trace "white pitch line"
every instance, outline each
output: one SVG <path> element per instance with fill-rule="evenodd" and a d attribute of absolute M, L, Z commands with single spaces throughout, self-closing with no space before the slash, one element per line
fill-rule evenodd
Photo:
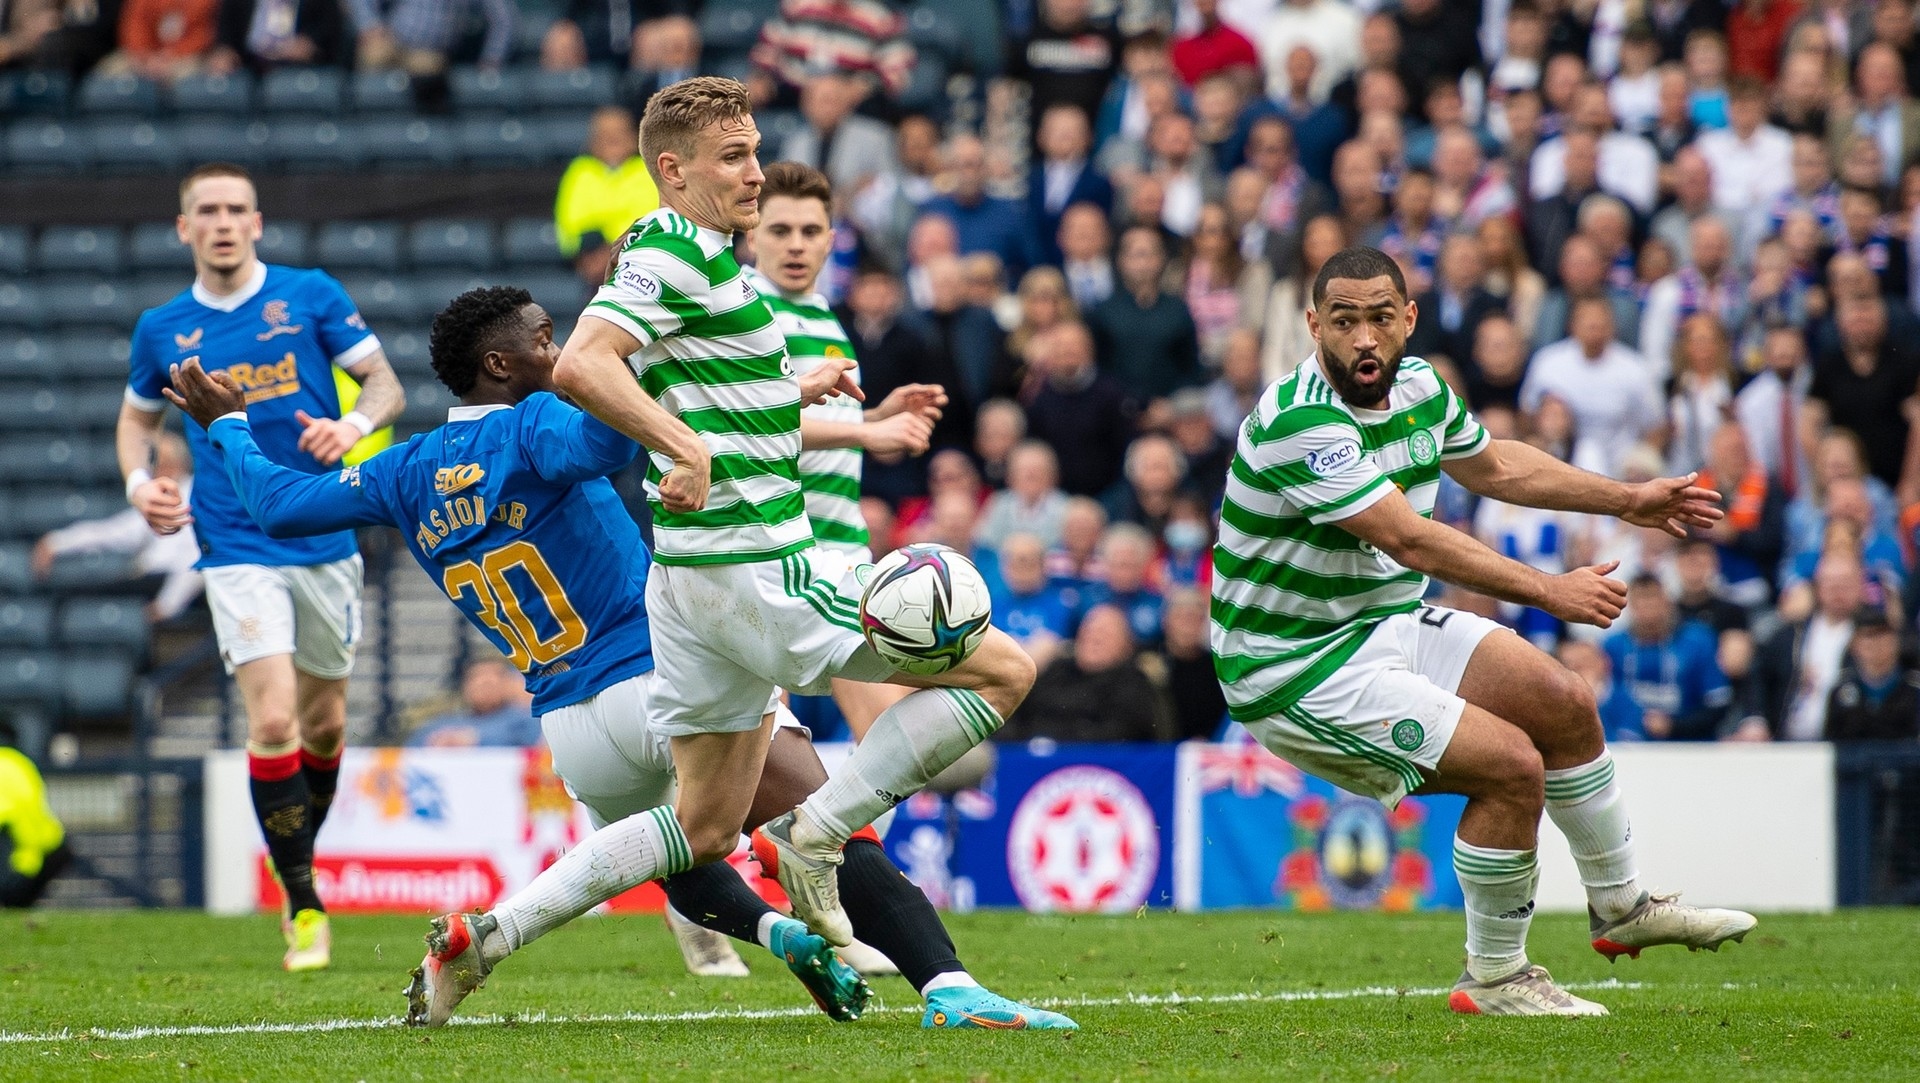
<path fill-rule="evenodd" d="M 405 1024 L 400 1016 L 328 1020 L 300 1023 L 159 1026 L 118 1029 L 63 1030 L 49 1033 L 0 1032 L 0 1044 L 39 1044 L 78 1041 L 126 1041 L 167 1038 L 268 1034 L 302 1034 L 399 1028 Z M 1097 1007 L 1174 1007 L 1188 1005 L 1313 1002 L 1371 998 L 1443 996 L 1451 987 L 1421 988 L 1371 986 L 1344 990 L 1290 990 L 1207 995 L 1143 994 L 1112 998 L 1052 998 L 1033 1001 L 1036 1006 L 1050 1008 Z M 622 1023 L 657 1023 L 796 1018 L 820 1014 L 814 1007 L 770 1009 L 718 1009 L 660 1013 L 630 1012 L 569 1015 L 540 1012 L 508 1015 L 490 1014 L 455 1017 L 451 1024 L 462 1026 Z M 1643 983 L 1612 980 L 1564 985 L 1569 989 L 1639 989 Z M 869 1013 L 920 1013 L 921 1006 L 873 1008 Z"/>

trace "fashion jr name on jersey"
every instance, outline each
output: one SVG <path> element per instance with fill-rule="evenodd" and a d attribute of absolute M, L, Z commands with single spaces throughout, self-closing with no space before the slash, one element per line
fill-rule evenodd
<path fill-rule="evenodd" d="M 422 550 L 431 551 L 455 530 L 490 522 L 502 523 L 515 532 L 524 528 L 527 507 L 516 500 L 494 506 L 489 513 L 482 494 L 450 497 L 418 521 L 415 540 Z"/>

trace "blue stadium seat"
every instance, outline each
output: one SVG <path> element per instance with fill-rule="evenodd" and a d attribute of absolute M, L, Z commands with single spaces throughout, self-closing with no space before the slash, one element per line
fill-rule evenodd
<path fill-rule="evenodd" d="M 58 620 L 58 637 L 62 646 L 86 646 L 143 648 L 148 641 L 148 629 L 142 605 L 130 600 L 114 598 L 69 599 L 61 608 Z"/>
<path fill-rule="evenodd" d="M 315 242 L 314 259 L 319 266 L 332 270 L 367 269 L 389 271 L 401 268 L 403 260 L 401 226 L 391 222 L 344 222 L 328 222 L 320 227 Z"/>
<path fill-rule="evenodd" d="M 190 161 L 224 161 L 247 167 L 259 166 L 265 162 L 265 150 L 270 137 L 270 126 L 260 119 L 242 123 L 239 119 L 223 120 L 201 118 L 187 120 L 177 125 L 176 129 L 183 156 Z"/>
<path fill-rule="evenodd" d="M 356 167 L 360 159 L 360 152 L 356 143 L 347 136 L 342 124 L 332 119 L 301 117 L 278 118 L 271 124 L 267 152 L 272 161 L 290 172 L 335 172 Z"/>
<path fill-rule="evenodd" d="M 27 542 L 0 542 L 0 593 L 18 595 L 33 589 L 37 584 L 31 568 L 31 548 Z"/>
<path fill-rule="evenodd" d="M 418 316 L 423 304 L 416 297 L 410 281 L 402 277 L 376 273 L 343 273 L 338 277 L 365 319 L 374 325 L 376 331 L 386 326 L 409 326 Z"/>
<path fill-rule="evenodd" d="M 79 112 L 94 115 L 114 115 L 136 117 L 152 116 L 159 111 L 159 88 L 155 83 L 133 75 L 107 75 L 96 72 L 83 81 L 74 100 Z"/>
<path fill-rule="evenodd" d="M 125 653 L 89 653 L 82 655 L 66 655 L 61 658 L 59 677 L 62 710 L 67 714 L 85 717 L 121 714 L 131 707 L 136 671 L 134 658 Z"/>
<path fill-rule="evenodd" d="M 137 585 L 129 581 L 138 573 L 129 558 L 122 554 L 110 552 L 83 552 L 63 555 L 55 560 L 42 586 L 53 593 L 85 594 L 106 593 L 133 588 Z"/>
<path fill-rule="evenodd" d="M 144 119 L 101 120 L 91 125 L 86 134 L 95 170 L 122 174 L 135 173 L 173 172 L 179 168 L 183 156 L 178 135 L 172 125 Z"/>
<path fill-rule="evenodd" d="M 565 163 L 587 153 L 586 146 L 589 134 L 590 120 L 585 113 L 544 116 L 537 125 L 544 143 L 547 160 L 556 163 Z"/>
<path fill-rule="evenodd" d="M 507 280 L 501 275 L 475 271 L 461 272 L 420 272 L 412 277 L 410 284 L 416 306 L 414 318 L 418 326 L 427 327 L 434 316 L 457 296 L 473 288 L 502 284 Z"/>
<path fill-rule="evenodd" d="M 80 490 L 68 486 L 57 488 L 16 490 L 13 498 L 11 524 L 26 536 L 35 536 L 80 520 L 97 518 L 118 511 L 126 506 L 124 493 L 113 490 Z"/>
<path fill-rule="evenodd" d="M 549 159 L 548 148 L 539 131 L 514 117 L 469 117 L 461 120 L 458 128 L 459 156 L 473 168 L 507 168 L 540 165 Z"/>
<path fill-rule="evenodd" d="M 41 305 L 40 291 L 36 285 L 23 281 L 0 280 L 0 327 L 37 328 L 46 326 L 46 314 Z"/>
<path fill-rule="evenodd" d="M 22 651 L 0 652 L 0 701 L 51 704 L 59 699 L 61 688 L 59 658 L 56 654 Z"/>
<path fill-rule="evenodd" d="M 344 107 L 346 89 L 344 73 L 336 69 L 319 67 L 297 67 L 274 70 L 266 75 L 260 87 L 259 106 L 268 113 L 297 113 L 321 116 L 337 116 Z"/>
<path fill-rule="evenodd" d="M 758 39 L 761 27 L 778 9 L 778 0 L 753 0 L 755 1 L 707 5 L 700 18 L 701 41 L 708 52 L 738 52 L 748 50 Z M 711 65 L 703 65 L 704 71 Z"/>
<path fill-rule="evenodd" d="M 293 221 L 269 220 L 263 228 L 261 239 L 256 244 L 256 252 L 261 261 L 290 266 L 309 266 L 310 228 L 304 223 Z"/>
<path fill-rule="evenodd" d="M 53 605 L 44 599 L 14 597 L 0 600 L 0 647 L 44 647 L 51 641 L 53 629 Z"/>
<path fill-rule="evenodd" d="M 489 269 L 497 263 L 492 224 L 482 219 L 438 219 L 419 222 L 413 227 L 408 244 L 408 259 L 413 266 L 424 269 Z"/>
<path fill-rule="evenodd" d="M 53 362 L 54 348 L 51 339 L 22 333 L 0 334 L 0 379 L 40 379 L 45 377 Z"/>
<path fill-rule="evenodd" d="M 128 374 L 131 346 L 129 335 L 90 330 L 61 336 L 52 342 L 52 364 L 47 376 L 72 380 L 124 380 Z"/>
<path fill-rule="evenodd" d="M 524 108 L 526 92 L 522 73 L 513 69 L 490 70 L 471 67 L 459 67 L 450 72 L 449 80 L 452 99 L 456 112 L 462 116 L 486 112 L 504 115 Z"/>
<path fill-rule="evenodd" d="M 131 305 L 140 313 L 168 302 L 190 287 L 192 280 L 191 273 L 171 272 L 151 273 L 134 278 L 127 284 L 132 297 Z"/>
<path fill-rule="evenodd" d="M 90 459 L 78 438 L 62 435 L 9 438 L 0 442 L 0 473 L 14 481 L 35 481 L 58 482 L 88 480 Z"/>
<path fill-rule="evenodd" d="M 125 380 L 119 380 L 109 385 L 54 389 L 56 408 L 63 428 L 90 428 L 111 434 L 124 401 Z M 105 495 L 123 503 L 124 495 L 117 482 Z M 111 499 L 106 506 L 112 511 L 114 506 Z"/>
<path fill-rule="evenodd" d="M 11 381 L 0 386 L 0 429 L 15 431 L 61 429 L 71 427 L 71 418 L 62 418 L 62 412 L 72 406 L 71 397 L 42 382 L 21 383 Z M 4 532 L 5 520 L 0 518 L 0 532 Z"/>
<path fill-rule="evenodd" d="M 704 69 L 706 73 L 746 82 L 755 67 L 746 50 L 715 55 L 710 53 L 711 59 L 705 62 Z"/>
<path fill-rule="evenodd" d="M 0 225 L 0 274 L 17 274 L 26 272 L 31 264 L 32 247 L 26 226 Z"/>
<path fill-rule="evenodd" d="M 42 300 L 47 310 L 46 318 L 51 325 L 81 328 L 96 328 L 102 325 L 130 328 L 142 309 L 124 279 L 102 278 L 45 279 L 42 285 Z"/>
<path fill-rule="evenodd" d="M 246 75 L 196 75 L 184 77 L 174 83 L 168 96 L 175 113 L 185 116 L 243 116 L 251 111 L 254 93 L 253 80 Z"/>
<path fill-rule="evenodd" d="M 407 435 L 426 431 L 445 422 L 448 409 L 457 404 L 450 392 L 437 379 L 423 378 L 406 381 L 406 404 L 399 426 L 402 434 Z"/>
<path fill-rule="evenodd" d="M 59 272 L 114 274 L 124 270 L 123 243 L 119 229 L 112 227 L 55 225 L 42 230 L 36 250 L 35 261 L 39 270 L 46 272 Z"/>
<path fill-rule="evenodd" d="M 174 222 L 142 222 L 132 229 L 127 249 L 127 269 L 134 271 L 190 271 L 192 267 L 191 251 L 179 242 Z"/>
<path fill-rule="evenodd" d="M 556 321 L 572 319 L 586 303 L 589 295 L 585 284 L 569 270 L 561 269 L 552 271 L 523 273 L 514 276 L 513 282 L 529 291 L 535 301 L 555 316 Z"/>
<path fill-rule="evenodd" d="M 79 129 L 72 125 L 53 119 L 28 118 L 14 121 L 6 130 L 6 157 L 9 172 L 39 175 L 55 175 L 81 172 L 85 168 L 90 158 L 88 146 Z"/>
<path fill-rule="evenodd" d="M 13 115 L 62 113 L 66 110 L 71 91 L 70 81 L 66 73 L 35 70 L 19 74 L 11 79 L 8 109 Z"/>
<path fill-rule="evenodd" d="M 380 340 L 384 351 L 391 364 L 402 377 L 424 376 L 431 373 L 431 363 L 428 334 L 424 330 L 418 331 L 407 329 L 393 334 L 381 333 Z"/>
<path fill-rule="evenodd" d="M 389 113 L 412 113 L 415 108 L 415 98 L 410 77 L 401 71 L 363 71 L 355 74 L 352 81 L 352 97 L 355 110 L 364 114 Z"/>
<path fill-rule="evenodd" d="M 503 235 L 502 252 L 505 263 L 511 267 L 553 268 L 563 262 L 557 244 L 554 221 L 551 217 L 513 219 L 506 225 Z"/>
<path fill-rule="evenodd" d="M 458 143 L 451 123 L 439 119 L 382 117 L 360 123 L 353 137 L 358 141 L 366 158 L 377 168 L 445 167 L 454 164 L 458 158 Z"/>
<path fill-rule="evenodd" d="M 536 108 L 555 111 L 570 110 L 588 110 L 615 101 L 617 94 L 616 80 L 612 72 L 603 68 L 587 68 L 560 72 L 541 71 L 531 74 L 528 79 L 528 95 Z"/>

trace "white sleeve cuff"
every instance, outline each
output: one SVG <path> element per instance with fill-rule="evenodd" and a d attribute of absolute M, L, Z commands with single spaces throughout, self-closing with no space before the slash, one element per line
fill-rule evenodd
<path fill-rule="evenodd" d="M 149 398 L 137 392 L 129 385 L 125 390 L 124 399 L 126 403 L 144 411 L 154 413 L 164 412 L 169 403 L 163 398 Z"/>
<path fill-rule="evenodd" d="M 369 357 L 381 349 L 381 345 L 376 335 L 370 333 L 356 344 L 331 358 L 334 365 L 348 369 Z"/>

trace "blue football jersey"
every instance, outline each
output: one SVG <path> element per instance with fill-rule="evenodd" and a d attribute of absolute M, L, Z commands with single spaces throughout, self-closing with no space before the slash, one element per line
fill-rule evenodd
<path fill-rule="evenodd" d="M 165 409 L 162 389 L 170 385 L 169 367 L 196 357 L 208 372 L 226 371 L 247 394 L 249 416 L 259 443 L 272 460 L 308 474 L 332 470 L 296 447 L 303 430 L 295 415 L 300 410 L 315 418 L 337 418 L 342 415 L 333 369 L 358 364 L 380 347 L 341 285 L 325 272 L 260 264 L 252 284 L 227 297 L 216 297 L 195 285 L 141 316 L 133 335 L 127 401 L 146 410 Z M 344 559 L 358 551 L 351 531 L 279 540 L 268 538 L 247 515 L 210 446 L 205 430 L 188 418 L 183 428 L 198 470 L 190 504 L 203 567 L 242 564 L 282 566 L 312 565 Z"/>
<path fill-rule="evenodd" d="M 319 477 L 303 477 L 268 462 L 239 418 L 216 420 L 210 438 L 224 458 L 225 473 L 262 529 L 275 539 L 376 523 L 400 528 L 414 557 L 462 612 L 526 677 L 536 715 L 586 699 L 614 684 L 653 669 L 644 594 L 651 560 L 635 524 L 604 475 L 631 462 L 639 445 L 551 394 L 541 392 L 514 406 L 456 407 L 445 425 L 354 466 Z"/>

